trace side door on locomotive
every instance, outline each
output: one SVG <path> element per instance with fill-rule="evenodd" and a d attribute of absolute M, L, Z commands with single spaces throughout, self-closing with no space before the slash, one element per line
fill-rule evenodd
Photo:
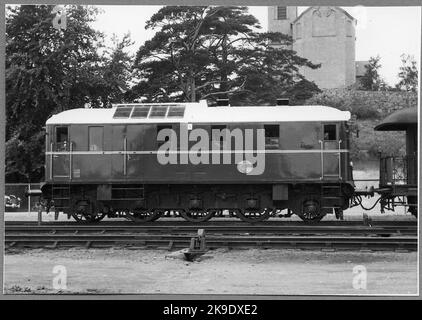
<path fill-rule="evenodd" d="M 45 162 L 50 164 L 48 169 L 49 173 L 49 179 L 69 179 L 70 177 L 71 162 L 70 155 L 71 148 L 70 137 L 70 126 L 66 125 L 56 125 L 51 128 L 46 140 L 49 146 L 50 154 L 50 161 Z"/>
<path fill-rule="evenodd" d="M 341 139 L 340 134 L 340 129 L 341 125 L 339 123 L 331 122 L 322 122 L 321 127 L 319 141 L 321 149 L 321 180 L 342 180 L 342 173 L 341 162 L 342 164 L 341 149 L 345 142 Z"/>

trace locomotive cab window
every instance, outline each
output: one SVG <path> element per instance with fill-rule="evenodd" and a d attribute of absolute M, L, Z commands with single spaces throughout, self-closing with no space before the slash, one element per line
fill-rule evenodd
<path fill-rule="evenodd" d="M 265 135 L 265 144 L 266 148 L 278 148 L 279 146 L 279 142 L 280 130 L 279 125 L 264 125 Z"/>
<path fill-rule="evenodd" d="M 93 126 L 88 128 L 89 134 L 89 144 L 88 142 L 89 147 L 89 151 L 102 151 L 103 149 L 103 127 L 95 126 Z"/>
<path fill-rule="evenodd" d="M 67 151 L 68 149 L 69 138 L 68 131 L 68 127 L 66 126 L 59 126 L 61 127 L 56 127 L 56 140 L 55 142 L 57 151 Z"/>
<path fill-rule="evenodd" d="M 326 124 L 328 125 L 324 125 L 324 141 L 336 141 L 337 139 L 337 126 L 334 124 Z"/>

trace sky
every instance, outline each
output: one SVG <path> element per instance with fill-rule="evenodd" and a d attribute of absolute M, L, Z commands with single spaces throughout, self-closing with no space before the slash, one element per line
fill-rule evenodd
<path fill-rule="evenodd" d="M 393 85 L 399 81 L 397 76 L 401 62 L 400 54 L 406 53 L 414 56 L 419 67 L 421 39 L 421 7 L 341 7 L 357 19 L 356 32 L 356 61 L 367 60 L 371 57 L 379 55 L 381 65 L 380 74 L 388 84 Z M 102 11 L 93 25 L 97 30 L 104 32 L 109 40 L 113 33 L 120 37 L 129 31 L 135 44 L 128 49 L 134 54 L 140 46 L 154 35 L 154 31 L 145 29 L 145 23 L 153 14 L 159 10 L 161 6 L 147 6 L 98 6 Z M 249 7 L 249 11 L 260 21 L 263 31 L 267 30 L 267 6 L 262 6 Z M 308 7 L 298 7 L 299 14 Z"/>

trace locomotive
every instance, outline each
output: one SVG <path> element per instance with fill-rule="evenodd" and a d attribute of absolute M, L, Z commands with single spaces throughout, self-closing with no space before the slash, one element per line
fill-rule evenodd
<path fill-rule="evenodd" d="M 248 222 L 263 221 L 287 209 L 287 216 L 296 215 L 307 222 L 318 222 L 328 213 L 342 219 L 343 211 L 357 202 L 364 193 L 356 194 L 350 157 L 350 112 L 324 106 L 292 106 L 284 105 L 251 107 L 209 106 L 204 99 L 197 103 L 143 103 L 118 104 L 106 109 L 72 109 L 52 116 L 46 123 L 46 157 L 45 166 L 46 178 L 40 190 L 48 211 L 63 212 L 79 221 L 96 222 L 105 217 L 124 217 L 133 221 L 154 221 L 164 215 L 180 216 L 190 222 L 203 222 L 226 212 Z M 384 193 L 383 204 L 390 203 L 396 194 Z"/>

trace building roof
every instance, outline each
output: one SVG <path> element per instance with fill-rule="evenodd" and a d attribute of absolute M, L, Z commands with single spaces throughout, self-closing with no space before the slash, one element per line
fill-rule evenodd
<path fill-rule="evenodd" d="M 346 121 L 350 119 L 350 112 L 324 106 L 259 106 L 237 107 L 208 107 L 206 101 L 203 100 L 198 103 L 147 104 L 135 104 L 117 105 L 112 108 L 86 109 L 81 108 L 68 110 L 52 116 L 46 122 L 47 125 L 58 124 L 108 124 L 153 123 L 228 123 L 245 122 L 254 123 L 289 122 L 312 121 Z M 167 105 L 185 107 L 184 114 L 180 117 L 170 117 L 170 116 L 135 118 L 129 116 L 122 118 L 118 118 L 114 117 L 116 112 L 119 108 L 125 108 L 130 107 L 137 108 L 147 106 L 165 106 Z"/>
<path fill-rule="evenodd" d="M 319 7 L 320 6 L 313 6 L 309 7 L 298 16 L 292 23 L 293 24 L 297 22 L 303 16 L 312 9 Z M 336 6 L 334 6 L 335 9 L 340 11 L 346 15 L 346 16 L 355 21 L 357 20 L 346 11 L 340 7 Z"/>
<path fill-rule="evenodd" d="M 374 130 L 381 131 L 401 131 L 405 130 L 410 127 L 417 125 L 418 121 L 418 115 L 417 108 L 405 108 L 407 109 L 402 109 L 395 112 L 386 117 L 383 121 L 374 128 Z"/>

